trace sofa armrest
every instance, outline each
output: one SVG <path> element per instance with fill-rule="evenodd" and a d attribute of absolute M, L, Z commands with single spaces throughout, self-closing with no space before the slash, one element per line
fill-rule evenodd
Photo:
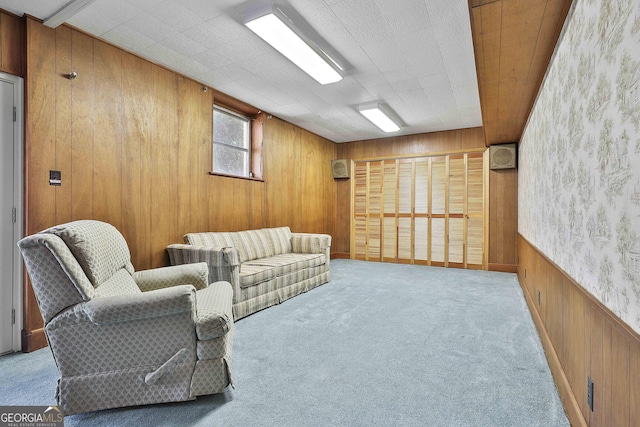
<path fill-rule="evenodd" d="M 139 287 L 143 292 L 180 285 L 192 285 L 197 289 L 205 289 L 208 285 L 208 269 L 206 264 L 202 263 L 165 267 L 139 271 L 133 273 L 133 277 Z"/>
<path fill-rule="evenodd" d="M 236 248 L 228 247 L 215 248 L 217 247 L 196 246 L 185 244 L 172 244 L 166 248 L 172 265 L 177 265 L 200 262 L 205 262 L 208 266 L 209 280 L 211 283 L 219 281 L 225 281 L 231 283 L 234 290 L 239 288 L 240 257 Z"/>
<path fill-rule="evenodd" d="M 292 253 L 310 253 L 312 254 L 329 253 L 331 242 L 331 236 L 327 234 L 296 233 L 295 233 L 292 233 Z"/>
<path fill-rule="evenodd" d="M 134 294 L 127 294 L 93 299 L 83 304 L 83 309 L 91 322 L 97 324 L 112 324 L 119 323 L 192 312 L 195 322 L 196 292 L 192 285 L 183 285 Z"/>

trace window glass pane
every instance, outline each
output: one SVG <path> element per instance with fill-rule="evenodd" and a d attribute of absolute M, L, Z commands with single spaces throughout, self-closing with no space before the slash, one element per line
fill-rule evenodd
<path fill-rule="evenodd" d="M 216 110 L 214 110 L 214 141 L 247 149 L 249 148 L 248 129 L 248 121 L 227 113 Z"/>
<path fill-rule="evenodd" d="M 248 176 L 248 153 L 242 150 L 237 149 L 219 144 L 214 144 L 214 172 L 239 176 Z"/>
<path fill-rule="evenodd" d="M 250 176 L 250 155 L 251 151 L 250 130 L 250 120 L 247 118 L 214 106 L 213 121 L 213 127 L 214 131 L 213 140 L 213 171 L 217 173 L 246 177 Z"/>

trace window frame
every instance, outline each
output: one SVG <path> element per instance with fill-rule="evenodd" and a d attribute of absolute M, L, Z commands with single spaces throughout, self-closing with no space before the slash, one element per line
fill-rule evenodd
<path fill-rule="evenodd" d="M 252 132 L 253 125 L 251 117 L 215 103 L 212 110 L 212 154 L 211 158 L 212 164 L 212 175 L 218 175 L 243 179 L 254 179 L 253 166 L 253 130 Z M 248 142 L 248 148 L 241 147 L 226 143 L 227 142 L 217 141 L 215 137 L 215 114 L 216 112 L 239 119 L 245 122 L 245 137 Z M 221 146 L 242 152 L 246 160 L 245 175 L 240 175 L 232 174 L 216 171 L 215 152 L 216 146 Z"/>

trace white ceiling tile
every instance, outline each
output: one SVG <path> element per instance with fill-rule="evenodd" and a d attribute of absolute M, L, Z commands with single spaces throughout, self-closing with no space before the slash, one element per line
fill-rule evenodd
<path fill-rule="evenodd" d="M 197 25 L 201 24 L 204 20 L 181 4 L 174 0 L 166 0 L 149 11 L 150 14 L 179 32 L 182 32 Z"/>
<path fill-rule="evenodd" d="M 332 11 L 358 43 L 370 43 L 375 41 L 388 40 L 393 36 L 387 26 L 377 7 L 368 0 L 350 0 L 337 3 L 331 6 Z"/>
<path fill-rule="evenodd" d="M 109 0 L 108 2 L 100 1 L 95 1 L 91 3 L 80 12 L 86 12 L 99 15 L 107 18 L 119 24 L 127 21 L 133 17 L 137 16 L 143 12 L 143 10 L 134 6 L 127 0 Z M 68 22 L 72 23 L 75 21 L 72 17 Z"/>
<path fill-rule="evenodd" d="M 128 0 L 128 1 L 131 5 L 136 7 L 144 11 L 148 10 L 160 3 L 164 1 L 165 0 Z"/>
<path fill-rule="evenodd" d="M 154 40 L 138 32 L 131 28 L 124 25 L 120 25 L 114 29 L 104 34 L 103 37 L 108 41 L 116 45 L 121 46 L 135 52 L 139 52 L 154 44 Z"/>
<path fill-rule="evenodd" d="M 158 42 L 178 33 L 167 25 L 150 15 L 146 14 L 142 14 L 133 18 L 125 23 L 124 25 L 129 27 L 138 32 Z"/>
<path fill-rule="evenodd" d="M 160 43 L 186 56 L 191 57 L 201 53 L 207 50 L 207 48 L 188 37 L 182 34 L 178 33 L 173 36 L 173 37 L 162 40 Z"/>
<path fill-rule="evenodd" d="M 378 70 L 383 72 L 408 65 L 405 56 L 397 43 L 394 39 L 391 39 L 382 41 L 366 43 L 362 44 L 362 48 L 367 54 L 372 62 Z"/>
<path fill-rule="evenodd" d="M 223 67 L 230 64 L 230 61 L 225 57 L 221 55 L 214 50 L 208 50 L 192 57 L 195 60 L 199 62 L 205 66 L 210 70 L 215 70 Z"/>
<path fill-rule="evenodd" d="M 384 18 L 391 31 L 394 36 L 421 31 L 424 27 L 429 18 L 427 11 L 423 3 L 418 3 L 413 7 L 408 9 L 396 10 L 384 16 Z"/>
<path fill-rule="evenodd" d="M 120 22 L 94 12 L 89 11 L 85 8 L 73 17 L 69 22 L 69 23 L 86 32 L 97 36 L 101 36 L 107 32 L 117 27 L 120 23 Z"/>
<path fill-rule="evenodd" d="M 395 0 L 391 1 L 387 0 L 374 0 L 375 4 L 380 10 L 383 15 L 391 14 L 397 11 L 401 11 L 414 8 L 418 5 L 423 6 L 420 1 L 412 0 Z"/>
<path fill-rule="evenodd" d="M 181 4 L 205 21 L 209 20 L 223 14 L 233 8 L 238 3 L 234 0 L 177 0 Z"/>

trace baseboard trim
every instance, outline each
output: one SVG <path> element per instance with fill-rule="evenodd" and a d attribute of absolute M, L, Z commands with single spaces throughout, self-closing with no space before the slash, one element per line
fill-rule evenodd
<path fill-rule="evenodd" d="M 505 264 L 489 263 L 488 266 L 488 270 L 491 271 L 503 272 L 512 273 L 517 273 L 517 265 Z"/>
<path fill-rule="evenodd" d="M 331 254 L 331 259 L 350 259 L 350 255 L 349 253 L 341 252 L 334 252 L 332 253 Z"/>
<path fill-rule="evenodd" d="M 45 333 L 43 328 L 28 332 L 22 329 L 21 351 L 26 353 L 34 351 L 48 346 L 48 344 Z"/>
<path fill-rule="evenodd" d="M 530 294 L 525 281 L 518 272 L 519 283 L 523 292 L 528 307 L 542 343 L 549 366 L 569 420 L 571 426 L 576 427 L 576 426 L 587 427 L 587 423 L 583 416 L 576 398 L 568 379 L 561 365 L 559 358 L 553 345 L 538 311 L 536 308 L 534 300 Z"/>

